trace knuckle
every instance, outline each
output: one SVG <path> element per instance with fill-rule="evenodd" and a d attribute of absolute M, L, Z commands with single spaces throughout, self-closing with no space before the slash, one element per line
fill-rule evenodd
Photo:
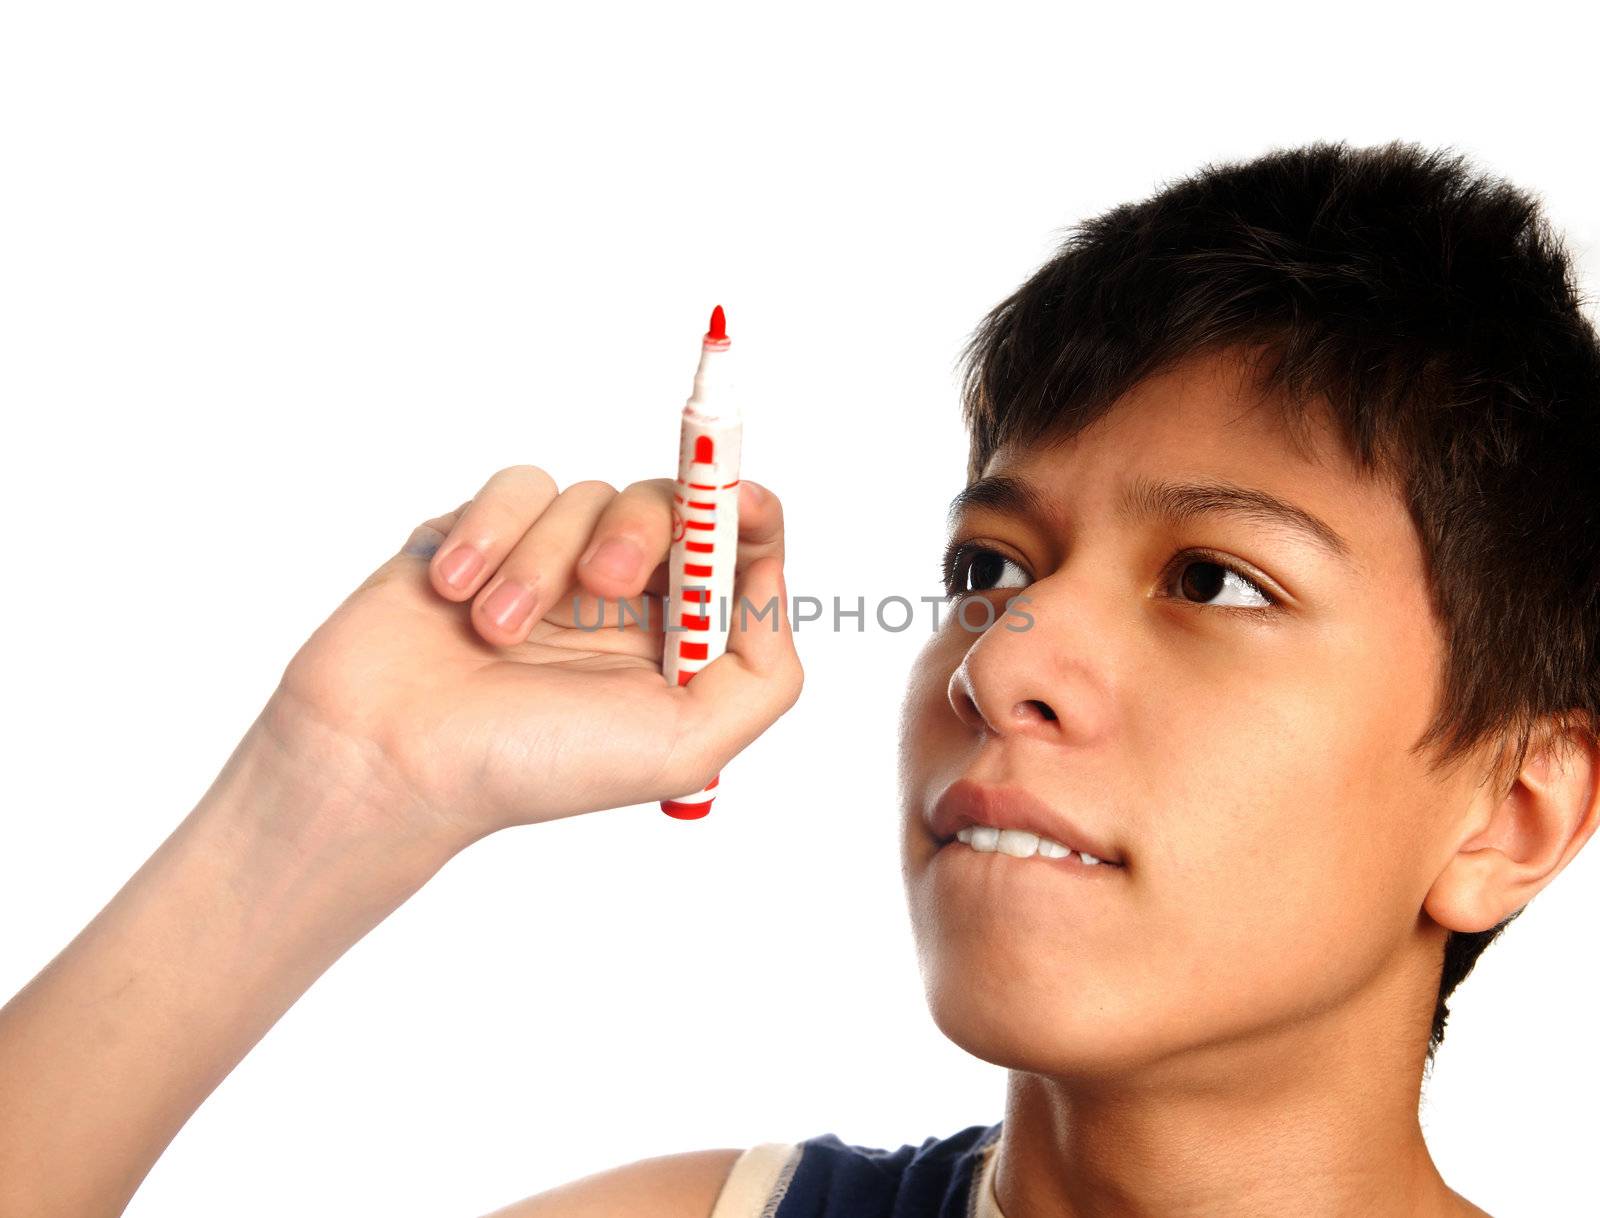
<path fill-rule="evenodd" d="M 552 476 L 541 467 L 530 464 L 519 464 L 505 467 L 493 474 L 485 485 L 485 489 L 527 488 L 541 494 L 553 494 L 557 487 Z"/>
<path fill-rule="evenodd" d="M 509 545 L 526 524 L 511 507 L 502 502 L 491 501 L 480 505 L 467 517 L 461 534 L 462 540 L 492 551 L 498 551 Z"/>
<path fill-rule="evenodd" d="M 668 488 L 671 484 L 671 480 L 658 478 L 636 480 L 630 483 L 624 488 L 624 492 L 633 495 L 649 494 L 658 495 L 669 493 Z"/>
<path fill-rule="evenodd" d="M 763 530 L 769 533 L 780 535 L 784 525 L 784 508 L 781 498 L 769 488 L 764 488 L 764 497 L 760 503 L 760 512 L 763 518 Z"/>
<path fill-rule="evenodd" d="M 673 504 L 675 491 L 671 484 L 660 480 L 646 480 L 632 483 L 622 492 L 618 502 L 627 506 L 631 516 L 652 521 L 669 519 Z"/>
<path fill-rule="evenodd" d="M 447 511 L 421 522 L 413 531 L 413 535 L 422 530 L 432 530 L 440 534 L 441 540 L 449 537 L 458 525 L 472 504 L 472 500 L 467 500 L 454 509 Z"/>
<path fill-rule="evenodd" d="M 668 505 L 657 502 L 644 502 L 624 496 L 618 498 L 605 518 L 607 535 L 626 535 L 637 542 L 654 544 L 666 538 L 672 527 L 672 512 Z"/>
<path fill-rule="evenodd" d="M 439 517 L 415 526 L 401 548 L 401 553 L 409 557 L 435 560 L 449 532 L 449 524 Z"/>

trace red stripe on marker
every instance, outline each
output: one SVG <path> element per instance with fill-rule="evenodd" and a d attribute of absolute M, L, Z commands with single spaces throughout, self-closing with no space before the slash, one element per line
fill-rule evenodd
<path fill-rule="evenodd" d="M 692 508 L 707 510 L 715 510 L 717 505 L 713 502 L 688 501 L 688 506 Z"/>
<path fill-rule="evenodd" d="M 721 485 L 723 486 L 719 489 L 728 489 L 739 485 L 739 481 L 737 479 L 729 483 Z"/>
<path fill-rule="evenodd" d="M 696 660 L 707 660 L 708 644 L 684 641 L 680 643 L 679 652 L 680 658 Z"/>
<path fill-rule="evenodd" d="M 684 567 L 685 574 L 698 577 L 709 577 L 713 574 L 711 565 L 689 564 L 686 563 Z"/>
<path fill-rule="evenodd" d="M 688 551 L 698 553 L 713 553 L 715 548 L 714 543 L 706 543 L 702 542 L 686 541 L 685 546 Z"/>
<path fill-rule="evenodd" d="M 680 617 L 680 623 L 683 628 L 690 630 L 704 630 L 709 629 L 711 619 L 707 616 L 697 616 L 686 613 Z"/>
<path fill-rule="evenodd" d="M 688 671 L 680 670 L 678 674 L 678 685 L 681 686 L 687 685 L 695 674 L 695 671 Z"/>
<path fill-rule="evenodd" d="M 690 520 L 686 520 L 685 524 L 687 528 L 699 530 L 714 530 L 716 526 L 714 522 L 709 522 Z"/>
<path fill-rule="evenodd" d="M 700 588 L 696 589 L 682 589 L 683 599 L 699 602 L 705 602 L 709 601 L 711 591 L 707 588 Z"/>
<path fill-rule="evenodd" d="M 705 490 L 714 490 L 719 489 L 715 484 L 696 484 L 691 482 L 686 484 L 692 489 Z"/>

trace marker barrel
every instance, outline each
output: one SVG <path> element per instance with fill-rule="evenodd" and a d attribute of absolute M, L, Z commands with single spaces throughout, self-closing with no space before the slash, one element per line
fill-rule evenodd
<path fill-rule="evenodd" d="M 709 336 L 704 343 L 694 391 L 682 414 L 678 472 L 674 490 L 673 538 L 669 559 L 669 595 L 665 606 L 663 675 L 672 685 L 686 685 L 700 669 L 724 653 L 733 613 L 738 534 L 738 509 L 742 423 L 727 391 L 727 339 L 714 343 Z M 663 812 L 680 819 L 697 819 L 709 813 L 721 775 L 717 775 L 702 789 L 660 803 Z"/>

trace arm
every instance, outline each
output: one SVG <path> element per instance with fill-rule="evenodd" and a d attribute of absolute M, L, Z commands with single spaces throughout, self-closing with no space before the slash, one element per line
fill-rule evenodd
<path fill-rule="evenodd" d="M 522 465 L 498 472 L 463 508 L 428 522 L 339 606 L 292 659 L 270 701 L 196 807 L 92 922 L 0 1012 L 0 1218 L 99 1218 L 120 1213 L 159 1155 L 209 1093 L 331 963 L 419 888 L 461 848 L 502 828 L 666 799 L 699 788 L 797 699 L 802 679 L 782 591 L 782 505 L 767 491 L 740 509 L 740 590 L 756 607 L 778 599 L 778 619 L 733 616 L 727 651 L 683 687 L 661 678 L 663 564 L 672 531 L 672 482 L 637 483 L 620 493 L 599 482 L 578 483 L 559 494 L 545 471 Z M 639 557 L 630 570 L 574 574 L 591 542 L 628 538 Z M 610 603 L 605 630 L 585 629 L 573 613 L 576 595 L 634 600 L 626 618 Z M 494 611 L 502 584 L 538 589 L 534 611 L 512 624 Z M 453 585 L 447 577 L 464 548 L 477 554 L 470 577 Z"/>
<path fill-rule="evenodd" d="M 642 1218 L 707 1218 L 712 1215 L 741 1149 L 714 1149 L 656 1156 L 581 1177 L 493 1212 L 485 1218 L 616 1218 L 620 1215 L 633 1215 Z"/>
<path fill-rule="evenodd" d="M 325 969 L 436 872 L 459 846 L 441 837 L 398 831 L 383 775 L 372 773 L 370 787 L 328 790 L 294 782 L 264 717 L 252 728 L 199 804 L 80 934 L 0 1013 L 0 1217 L 37 1218 L 120 1214 L 155 1161 L 206 1096 Z"/>

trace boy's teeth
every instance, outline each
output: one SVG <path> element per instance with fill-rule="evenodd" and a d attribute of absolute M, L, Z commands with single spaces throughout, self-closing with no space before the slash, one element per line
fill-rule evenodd
<path fill-rule="evenodd" d="M 1003 852 L 1015 857 L 1024 858 L 1037 854 L 1050 858 L 1063 858 L 1076 852 L 1082 864 L 1092 866 L 1100 864 L 1105 861 L 1083 851 L 1074 852 L 1062 844 L 1027 831 L 968 825 L 959 830 L 956 837 L 980 852 Z"/>
<path fill-rule="evenodd" d="M 1014 857 L 1023 858 L 1030 857 L 1035 854 L 1041 840 L 1039 835 L 1021 830 L 1005 829 L 998 832 L 997 849 Z"/>

